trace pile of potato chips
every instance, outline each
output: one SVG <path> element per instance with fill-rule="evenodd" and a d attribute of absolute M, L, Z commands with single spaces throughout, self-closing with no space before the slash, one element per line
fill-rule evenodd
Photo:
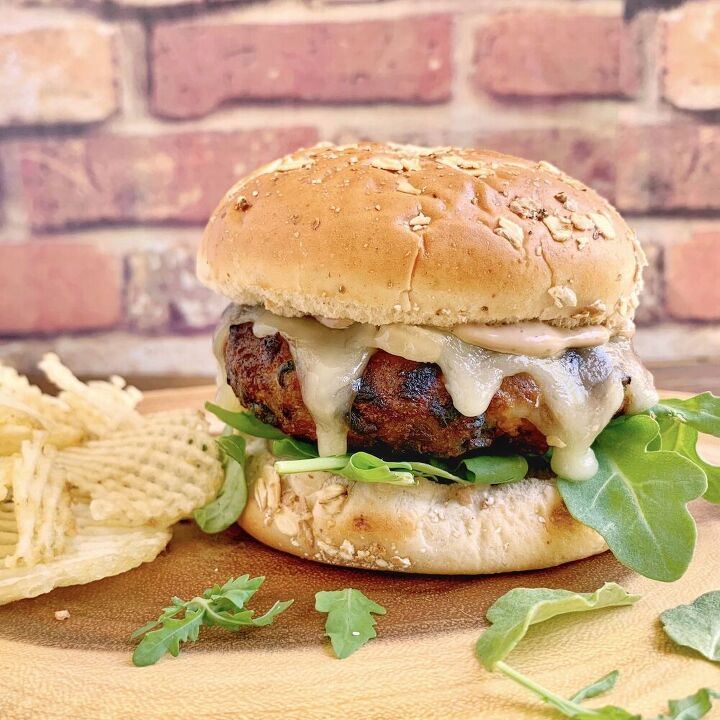
<path fill-rule="evenodd" d="M 143 395 L 116 376 L 108 381 L 81 382 L 52 354 L 46 355 L 38 366 L 59 390 L 58 397 L 47 395 L 10 367 L 0 364 L 0 604 L 45 593 L 56 587 L 89 582 L 130 569 L 157 557 L 171 538 L 170 526 L 216 497 L 225 476 L 217 448 L 203 413 L 181 410 L 142 415 L 135 409 Z"/>

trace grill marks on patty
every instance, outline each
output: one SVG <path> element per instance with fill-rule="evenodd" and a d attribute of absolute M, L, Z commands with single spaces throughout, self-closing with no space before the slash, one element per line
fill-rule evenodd
<path fill-rule="evenodd" d="M 348 417 L 348 441 L 351 449 L 381 449 L 387 454 L 430 455 L 442 458 L 458 457 L 474 450 L 493 446 L 523 452 L 543 453 L 548 449 L 545 439 L 535 425 L 545 411 L 539 404 L 539 391 L 532 377 L 523 374 L 506 378 L 484 415 L 472 418 L 461 415 L 455 408 L 443 383 L 440 368 L 433 364 L 415 362 L 377 350 L 370 359 L 364 373 L 355 383 L 356 396 Z M 254 337 L 251 322 L 231 327 L 225 353 L 228 381 L 242 404 L 263 420 L 298 438 L 316 440 L 314 421 L 304 404 L 299 381 L 287 342 L 278 334 L 261 338 Z"/>

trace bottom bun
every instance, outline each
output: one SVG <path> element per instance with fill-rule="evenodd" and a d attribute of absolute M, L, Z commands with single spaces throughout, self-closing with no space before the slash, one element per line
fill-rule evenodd
<path fill-rule="evenodd" d="M 331 473 L 317 472 L 279 476 L 273 468 L 274 458 L 267 450 L 256 448 L 246 464 L 249 498 L 239 524 L 259 542 L 300 557 L 331 564 L 369 569 L 438 574 L 483 574 L 544 568 L 587 557 L 608 550 L 599 534 L 571 517 L 551 480 L 531 478 L 510 484 L 491 486 L 444 485 L 421 479 L 419 485 L 410 487 L 352 482 Z"/>

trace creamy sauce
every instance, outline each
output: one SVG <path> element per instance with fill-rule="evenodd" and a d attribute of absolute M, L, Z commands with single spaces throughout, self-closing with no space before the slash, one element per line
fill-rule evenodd
<path fill-rule="evenodd" d="M 313 318 L 323 325 L 331 329 L 346 329 L 353 325 L 354 321 L 348 319 L 332 318 L 317 315 Z"/>
<path fill-rule="evenodd" d="M 541 322 L 532 322 L 528 321 L 505 325 L 468 324 L 455 326 L 452 330 L 453 334 L 461 340 L 469 344 L 498 352 L 539 357 L 550 357 L 561 353 L 570 348 L 581 348 L 602 345 L 609 341 L 610 333 L 604 326 L 596 325 L 568 329 L 556 328 Z"/>
<path fill-rule="evenodd" d="M 484 414 L 505 378 L 522 373 L 530 375 L 538 386 L 544 411 L 532 420 L 554 447 L 551 465 L 556 475 L 575 480 L 589 479 L 598 471 L 591 444 L 621 406 L 625 395 L 621 381 L 626 374 L 632 378 L 628 391 L 628 412 L 640 412 L 658 402 L 651 377 L 635 357 L 629 339 L 616 338 L 595 347 L 581 348 L 550 356 L 495 351 L 467 343 L 452 333 L 436 329 L 398 324 L 377 327 L 356 323 L 344 330 L 331 329 L 310 318 L 284 318 L 265 311 L 246 310 L 223 318 L 227 328 L 216 335 L 216 353 L 221 357 L 230 324 L 254 319 L 253 332 L 258 337 L 280 333 L 287 341 L 295 362 L 303 399 L 316 424 L 320 455 L 343 454 L 347 449 L 347 416 L 354 400 L 353 384 L 362 374 L 372 353 L 377 349 L 418 362 L 438 364 L 454 405 L 461 414 L 472 417 Z M 222 381 L 225 385 L 224 366 L 221 362 Z M 544 348 L 557 341 L 551 338 Z"/>

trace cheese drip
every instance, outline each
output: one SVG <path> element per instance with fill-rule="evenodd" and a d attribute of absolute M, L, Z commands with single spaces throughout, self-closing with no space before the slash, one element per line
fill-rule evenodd
<path fill-rule="evenodd" d="M 468 417 L 484 414 L 505 377 L 525 373 L 531 376 L 540 389 L 541 400 L 549 411 L 538 429 L 553 440 L 554 447 L 551 465 L 557 475 L 575 480 L 590 479 L 598 470 L 597 462 L 590 446 L 620 407 L 624 398 L 620 369 L 603 347 L 590 350 L 575 350 L 553 358 L 533 357 L 495 352 L 469 345 L 453 335 L 435 330 L 399 325 L 390 325 L 381 329 L 376 336 L 378 346 L 387 352 L 420 362 L 433 362 L 441 368 L 447 389 L 457 410 Z M 619 356 L 631 350 L 627 341 L 616 341 L 627 346 L 616 351 Z"/>
<path fill-rule="evenodd" d="M 242 409 L 239 401 L 227 381 L 226 364 L 224 354 L 231 325 L 250 322 L 255 319 L 256 313 L 252 308 L 230 304 L 225 308 L 213 337 L 213 351 L 217 364 L 217 371 L 216 378 L 217 388 L 215 398 L 215 403 L 231 412 L 237 412 Z"/>
<path fill-rule="evenodd" d="M 441 368 L 445 385 L 456 409 L 463 415 L 474 417 L 484 414 L 505 378 L 524 372 L 532 377 L 539 388 L 542 411 L 533 421 L 553 447 L 552 468 L 557 475 L 574 480 L 588 479 L 597 472 L 597 461 L 590 446 L 622 405 L 627 393 L 627 412 L 641 412 L 657 403 L 651 376 L 638 361 L 627 338 L 615 338 L 600 346 L 571 350 L 553 357 L 544 357 L 496 352 L 464 342 L 453 333 L 431 328 L 395 324 L 379 327 L 357 324 L 343 330 L 331 329 L 310 318 L 284 318 L 268 312 L 246 309 L 224 318 L 225 331 L 216 335 L 216 352 L 222 353 L 230 324 L 254 320 L 253 331 L 259 337 L 280 333 L 287 341 L 295 362 L 303 399 L 316 424 L 319 453 L 324 456 L 344 453 L 347 449 L 347 416 L 353 403 L 355 382 L 362 374 L 372 353 L 377 349 L 418 362 L 437 364 Z M 622 381 L 626 375 L 632 379 L 624 392 Z M 225 383 L 223 362 L 222 378 Z"/>
<path fill-rule="evenodd" d="M 357 324 L 347 329 L 331 329 L 315 321 L 304 319 L 277 317 L 268 312 L 261 312 L 252 329 L 257 337 L 272 335 L 279 331 L 288 342 L 298 376 L 303 400 L 316 425 L 318 451 L 321 456 L 341 455 L 347 452 L 347 426 L 346 419 L 355 397 L 354 383 L 362 374 L 373 351 L 373 337 L 376 331 L 373 326 Z"/>

